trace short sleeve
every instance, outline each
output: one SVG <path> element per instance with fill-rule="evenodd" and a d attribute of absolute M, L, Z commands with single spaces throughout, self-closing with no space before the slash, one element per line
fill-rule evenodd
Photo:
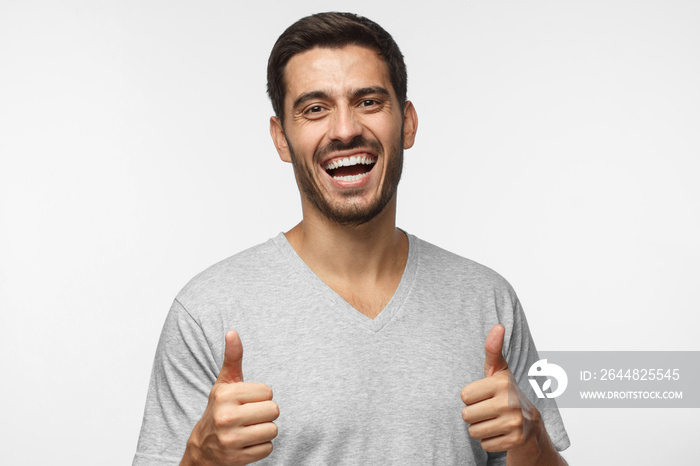
<path fill-rule="evenodd" d="M 513 328 L 509 353 L 506 358 L 520 388 L 535 405 L 540 412 L 551 441 L 558 451 L 563 451 L 571 445 L 555 400 L 550 398 L 542 399 L 537 397 L 528 380 L 528 372 L 531 366 L 540 359 L 524 313 L 519 301 L 516 301 Z"/>
<path fill-rule="evenodd" d="M 158 345 L 151 375 L 142 425 L 137 448 L 133 463 L 134 466 L 153 465 L 176 465 L 180 463 L 189 437 L 194 426 L 201 417 L 207 405 L 209 393 L 217 377 L 218 369 L 210 348 L 200 326 L 179 301 L 175 300 L 165 321 Z"/>
<path fill-rule="evenodd" d="M 530 332 L 526 318 L 520 302 L 516 298 L 514 304 L 511 329 L 506 328 L 506 337 L 508 346 L 505 357 L 509 367 L 522 391 L 535 406 L 540 413 L 551 441 L 557 451 L 562 451 L 570 446 L 570 441 L 554 399 L 541 399 L 536 396 L 528 380 L 528 370 L 539 358 L 535 344 Z M 506 465 L 506 452 L 489 453 L 488 465 Z"/>

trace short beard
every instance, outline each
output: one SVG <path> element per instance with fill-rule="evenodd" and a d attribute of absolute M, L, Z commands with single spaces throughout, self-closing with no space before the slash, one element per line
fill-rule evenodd
<path fill-rule="evenodd" d="M 355 204 L 342 208 L 337 208 L 327 201 L 311 174 L 311 170 L 307 169 L 297 157 L 291 144 L 287 141 L 297 182 L 302 192 L 318 211 L 331 221 L 341 226 L 354 227 L 368 223 L 383 211 L 386 206 L 396 194 L 403 167 L 403 129 L 402 127 L 399 143 L 396 147 L 395 152 L 388 157 L 384 157 L 384 162 L 387 163 L 386 178 L 379 197 L 372 202 L 367 208 Z M 336 151 L 349 150 L 362 147 L 369 147 L 378 152 L 382 151 L 381 145 L 376 140 L 369 140 L 361 136 L 357 136 L 348 143 L 334 142 L 316 151 L 313 158 L 314 165 L 318 164 L 322 157 L 331 152 Z M 347 190 L 347 197 L 352 197 L 359 193 L 361 189 Z"/>

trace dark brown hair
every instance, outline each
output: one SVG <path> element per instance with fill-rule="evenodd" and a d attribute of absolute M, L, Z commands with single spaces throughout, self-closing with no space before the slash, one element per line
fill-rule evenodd
<path fill-rule="evenodd" d="M 376 23 L 364 17 L 350 13 L 329 12 L 315 14 L 298 20 L 283 32 L 274 45 L 268 61 L 267 74 L 267 90 L 275 113 L 282 121 L 284 110 L 284 102 L 286 90 L 284 75 L 286 65 L 293 56 L 316 47 L 338 48 L 348 45 L 360 45 L 377 51 L 378 55 L 386 62 L 394 91 L 402 108 L 406 100 L 407 86 L 407 74 L 403 57 L 398 46 L 389 33 Z"/>

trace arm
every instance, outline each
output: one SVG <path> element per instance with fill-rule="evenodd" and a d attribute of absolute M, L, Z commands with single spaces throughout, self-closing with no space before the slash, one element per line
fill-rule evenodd
<path fill-rule="evenodd" d="M 267 457 L 272 451 L 272 440 L 277 434 L 277 427 L 273 422 L 279 415 L 279 408 L 272 400 L 272 390 L 265 384 L 244 382 L 241 367 L 243 350 L 241 342 L 236 332 L 231 331 L 226 334 L 226 342 L 224 362 L 216 382 L 211 391 L 206 409 L 201 419 L 197 422 L 187 443 L 181 466 L 245 465 Z"/>
<path fill-rule="evenodd" d="M 241 369 L 242 349 L 240 338 L 233 331 L 226 335 L 223 348 L 224 360 L 217 362 L 201 326 L 176 298 L 164 323 L 154 362 L 139 441 L 133 464 L 139 466 L 157 464 L 215 464 L 225 456 L 225 461 L 236 459 L 232 464 L 242 464 L 262 458 L 272 448 L 269 442 L 276 433 L 276 427 L 273 423 L 278 413 L 277 405 L 273 402 L 271 389 L 264 384 L 244 383 Z M 244 445 L 260 447 L 241 455 L 232 452 L 232 447 Z M 256 433 L 246 434 L 254 425 Z"/>

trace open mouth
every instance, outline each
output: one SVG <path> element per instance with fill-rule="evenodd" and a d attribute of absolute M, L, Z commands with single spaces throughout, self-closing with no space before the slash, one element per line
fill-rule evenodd
<path fill-rule="evenodd" d="M 369 155 L 360 155 L 356 156 L 339 157 L 332 160 L 323 167 L 333 179 L 341 181 L 354 181 L 362 178 L 368 175 L 375 165 L 377 161 L 376 157 Z"/>

